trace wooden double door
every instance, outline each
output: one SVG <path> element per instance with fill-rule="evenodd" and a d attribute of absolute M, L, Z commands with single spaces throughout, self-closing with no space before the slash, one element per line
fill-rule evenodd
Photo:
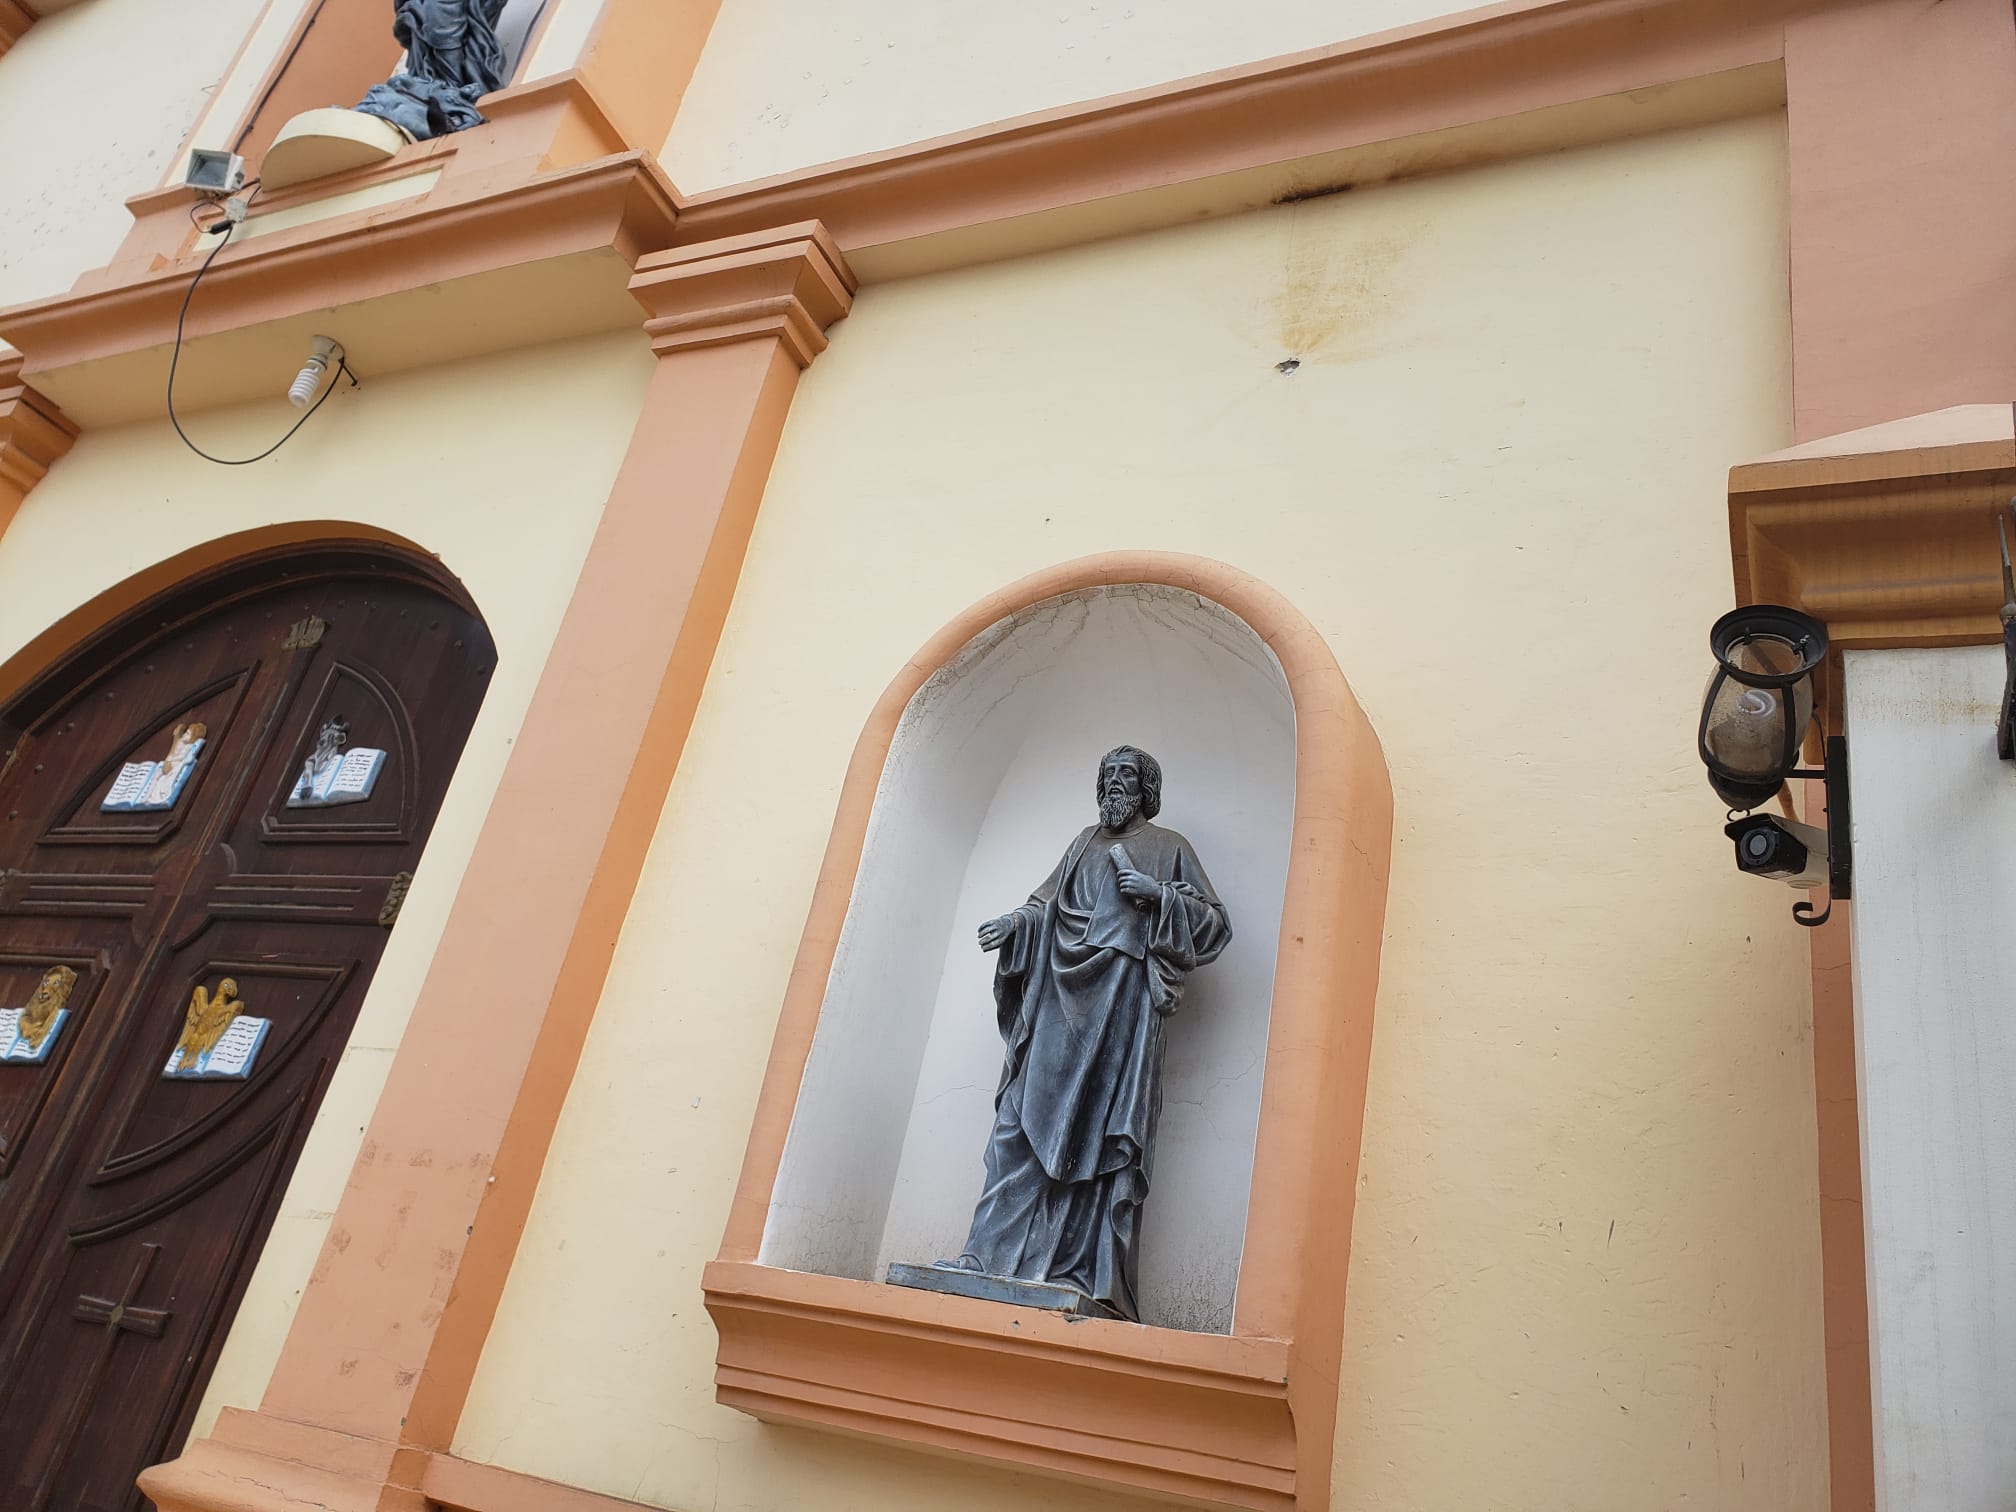
<path fill-rule="evenodd" d="M 133 1485 L 139 1470 L 179 1451 L 319 1103 L 330 1081 L 486 687 L 495 651 L 479 615 L 422 560 L 391 552 L 329 547 L 245 562 L 146 604 L 0 710 L 6 754 L 0 773 L 0 1505 L 8 1512 L 123 1512 L 148 1505 Z"/>

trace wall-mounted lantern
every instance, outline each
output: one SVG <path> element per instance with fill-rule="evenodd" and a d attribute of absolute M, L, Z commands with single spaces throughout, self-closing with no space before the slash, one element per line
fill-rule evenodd
<path fill-rule="evenodd" d="M 1795 769 L 1813 711 L 1813 673 L 1825 657 L 1829 640 L 1821 623 L 1794 609 L 1758 604 L 1723 615 L 1711 629 L 1710 645 L 1718 666 L 1704 699 L 1699 735 L 1699 753 L 1710 774 L 1711 785 L 1732 809 L 1746 811 L 1771 801 Z"/>
<path fill-rule="evenodd" d="M 1804 770 L 1797 763 L 1814 715 L 1814 674 L 1828 653 L 1827 631 L 1816 619 L 1789 607 L 1761 604 L 1738 609 L 1721 617 L 1711 629 L 1710 644 L 1717 666 L 1704 696 L 1697 745 L 1712 787 L 1732 811 L 1724 831 L 1734 843 L 1738 869 L 1806 890 L 1827 882 L 1831 893 L 1828 910 L 1817 912 L 1808 900 L 1796 904 L 1793 912 L 1801 924 L 1819 925 L 1831 914 L 1831 900 L 1851 896 L 1845 740 L 1827 739 L 1825 769 Z M 1828 828 L 1803 823 L 1794 818 L 1784 784 L 1794 777 L 1826 780 Z M 1784 816 L 1750 812 L 1775 800 L 1784 805 Z"/>

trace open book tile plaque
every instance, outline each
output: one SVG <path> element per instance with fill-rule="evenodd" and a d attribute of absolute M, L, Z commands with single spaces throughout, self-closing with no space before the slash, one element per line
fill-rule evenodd
<path fill-rule="evenodd" d="M 186 1080 L 244 1080 L 251 1074 L 270 1027 L 270 1021 L 245 1015 L 236 1017 L 211 1048 L 189 1057 L 179 1045 L 164 1066 L 163 1077 Z"/>
<path fill-rule="evenodd" d="M 76 980 L 75 970 L 58 965 L 47 972 L 27 1005 L 21 1008 L 0 1010 L 0 1064 L 38 1065 L 46 1062 L 69 1016 L 65 1003 Z"/>
<path fill-rule="evenodd" d="M 360 747 L 344 749 L 348 731 L 347 722 L 338 716 L 322 725 L 315 749 L 306 760 L 285 804 L 290 809 L 332 807 L 365 801 L 370 797 L 387 755 L 382 749 Z"/>
<path fill-rule="evenodd" d="M 182 1035 L 163 1068 L 163 1078 L 183 1080 L 243 1080 L 250 1076 L 270 1028 L 270 1021 L 241 1013 L 236 980 L 226 977 L 213 995 L 200 984 L 194 988 Z"/>
<path fill-rule="evenodd" d="M 102 812 L 156 812 L 174 809 L 206 742 L 206 726 L 198 721 L 179 725 L 172 735 L 169 753 L 162 760 L 124 763 L 100 806 Z"/>

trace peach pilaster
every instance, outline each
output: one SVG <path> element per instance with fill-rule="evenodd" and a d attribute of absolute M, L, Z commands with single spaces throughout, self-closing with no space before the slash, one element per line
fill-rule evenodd
<path fill-rule="evenodd" d="M 1870 4 L 1816 6 L 1785 21 L 1784 43 L 1790 162 L 1790 242 L 1795 440 L 1806 441 L 1963 404 L 2006 402 L 2016 387 L 2016 201 L 2006 191 L 2007 166 L 2016 152 L 2016 16 L 2007 0 L 1877 0 Z"/>

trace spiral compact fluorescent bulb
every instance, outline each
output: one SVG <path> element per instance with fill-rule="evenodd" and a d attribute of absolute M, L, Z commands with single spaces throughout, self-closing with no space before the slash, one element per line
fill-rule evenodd
<path fill-rule="evenodd" d="M 311 354 L 288 390 L 289 401 L 297 408 L 306 407 L 314 397 L 322 382 L 324 375 L 336 364 L 342 361 L 344 353 L 340 344 L 331 338 L 316 335 Z"/>

